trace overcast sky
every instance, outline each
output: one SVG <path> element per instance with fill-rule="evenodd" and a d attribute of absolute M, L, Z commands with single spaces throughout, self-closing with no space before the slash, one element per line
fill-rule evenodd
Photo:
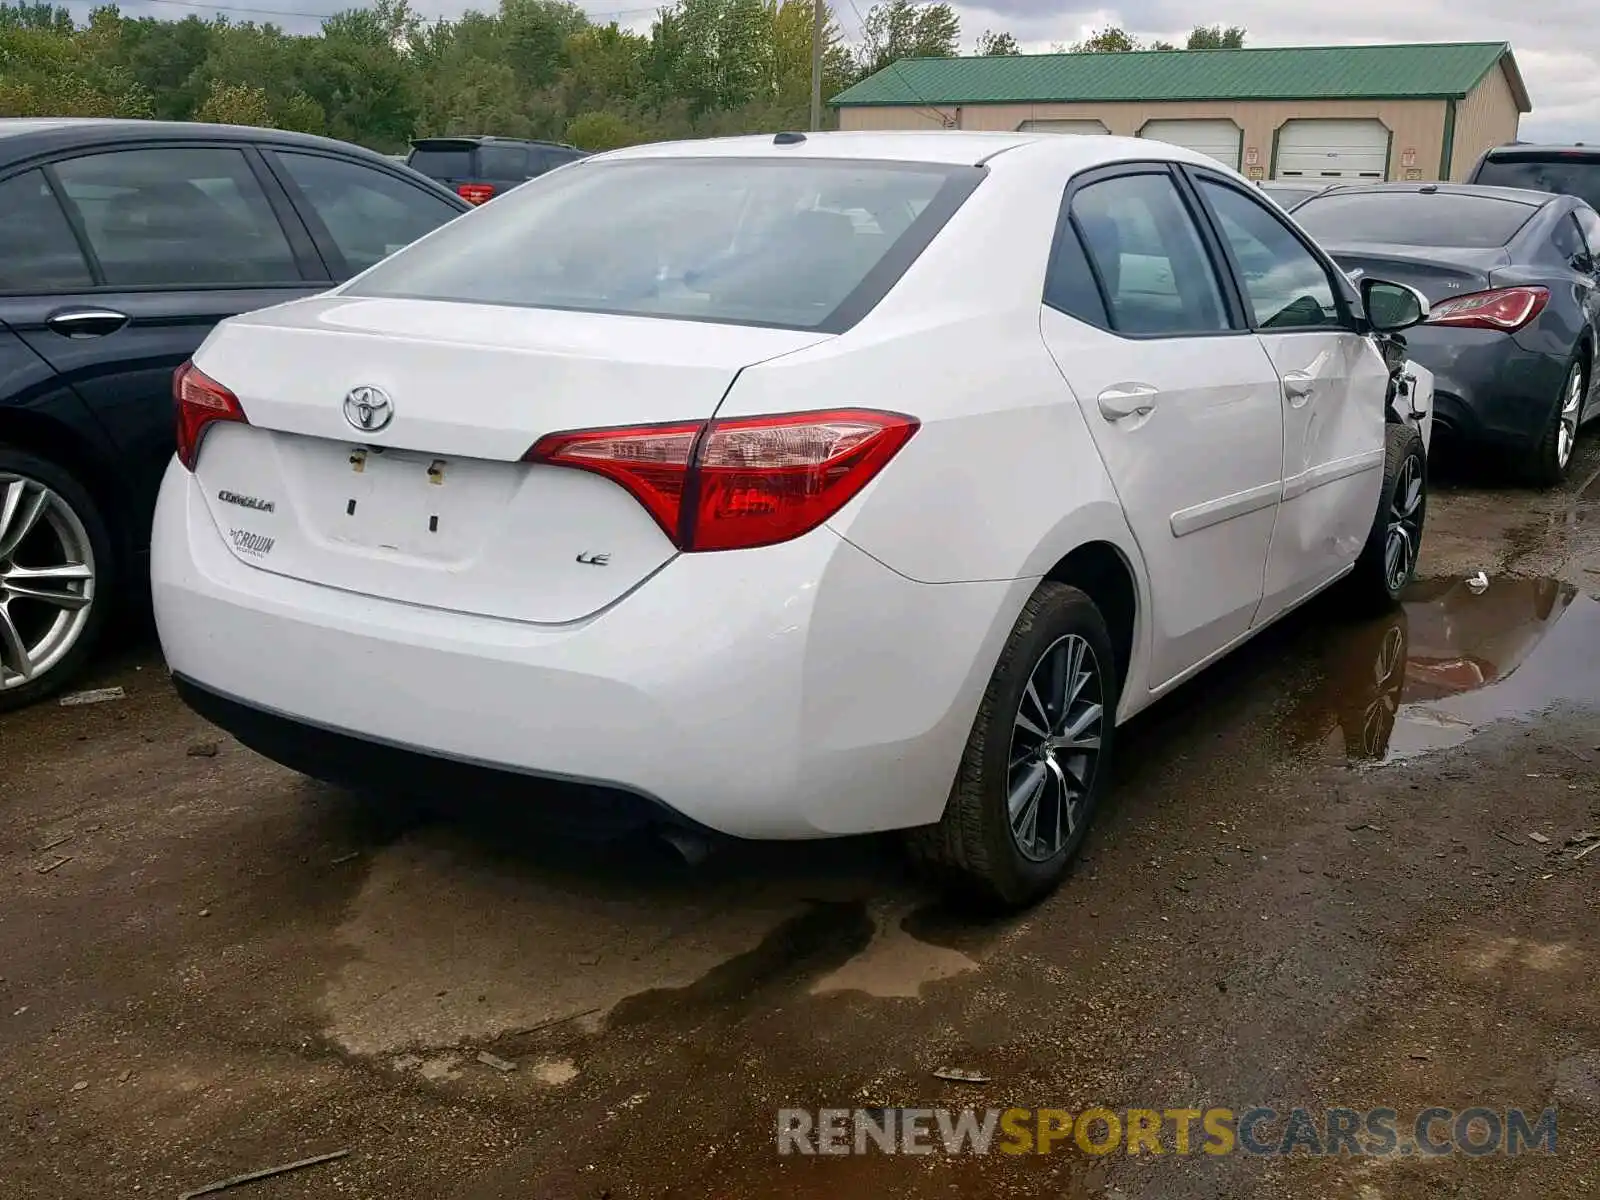
<path fill-rule="evenodd" d="M 1028 51 L 1047 52 L 1053 44 L 1075 42 L 1092 29 L 1118 24 L 1142 39 L 1162 38 L 1179 43 L 1194 24 L 1240 25 L 1248 30 L 1248 46 L 1431 41 L 1510 41 L 1528 86 L 1535 110 L 1523 118 L 1522 137 L 1532 139 L 1600 141 L 1600 7 L 1587 0 L 1356 0 L 1300 4 L 1282 0 L 1130 0 L 1105 8 L 1063 7 L 1059 0 L 983 0 L 983 7 L 956 3 L 968 49 L 984 29 L 1011 31 Z M 224 0 L 223 5 L 239 20 L 273 21 L 295 32 L 314 32 L 319 17 L 350 5 L 341 0 Z M 579 0 L 595 18 L 647 29 L 654 7 L 637 0 Z M 125 13 L 173 18 L 216 11 L 197 0 L 162 3 L 151 0 L 134 0 L 122 6 Z M 456 15 L 467 7 L 495 8 L 495 0 L 412 0 L 424 16 Z M 871 0 L 831 0 L 847 32 L 853 35 Z M 80 0 L 71 7 L 82 18 L 89 7 Z M 309 14 L 298 20 L 286 13 Z"/>

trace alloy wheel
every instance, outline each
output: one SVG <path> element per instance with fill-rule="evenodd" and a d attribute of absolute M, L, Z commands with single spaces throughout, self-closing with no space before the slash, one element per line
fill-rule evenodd
<path fill-rule="evenodd" d="M 1365 709 L 1357 757 L 1364 760 L 1378 760 L 1384 758 L 1395 722 L 1403 683 L 1397 676 L 1404 676 L 1406 642 L 1404 633 L 1398 624 L 1386 628 L 1373 669 L 1376 696 Z"/>
<path fill-rule="evenodd" d="M 1581 363 L 1575 363 L 1571 369 L 1563 393 L 1556 444 L 1557 463 L 1558 469 L 1565 470 L 1571 459 L 1576 440 L 1584 390 L 1584 371 Z"/>
<path fill-rule="evenodd" d="M 1024 857 L 1035 862 L 1047 861 L 1062 851 L 1082 824 L 1099 756 L 1104 719 L 1105 676 L 1094 650 L 1083 637 L 1067 634 L 1046 649 L 1031 672 L 1014 719 L 1007 773 L 1008 818 L 1014 842 Z"/>
<path fill-rule="evenodd" d="M 1398 593 L 1409 579 L 1415 567 L 1420 546 L 1422 529 L 1424 480 L 1422 462 L 1418 455 L 1409 453 L 1403 463 L 1391 497 L 1385 551 L 1385 582 L 1391 592 Z"/>
<path fill-rule="evenodd" d="M 89 622 L 96 576 L 92 544 L 82 520 L 58 493 L 33 479 L 0 471 L 0 691 L 20 687 L 50 670 L 72 650 Z"/>

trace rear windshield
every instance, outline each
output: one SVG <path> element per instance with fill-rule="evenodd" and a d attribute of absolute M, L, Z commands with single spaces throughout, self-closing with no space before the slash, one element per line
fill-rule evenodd
<path fill-rule="evenodd" d="M 408 165 L 419 172 L 433 178 L 465 179 L 473 175 L 471 146 L 415 148 L 410 156 Z"/>
<path fill-rule="evenodd" d="M 1593 207 L 1600 208 L 1600 160 L 1573 157 L 1536 159 L 1522 158 L 1490 158 L 1483 162 L 1472 182 L 1478 184 L 1524 188 L 1581 197 Z"/>
<path fill-rule="evenodd" d="M 1294 219 L 1315 238 L 1326 243 L 1377 243 L 1408 246 L 1442 246 L 1483 249 L 1504 246 L 1537 210 L 1533 205 L 1487 197 L 1457 194 L 1398 191 L 1390 192 L 1338 193 L 1311 199 L 1294 211 Z"/>
<path fill-rule="evenodd" d="M 983 169 L 935 164 L 820 160 L 662 158 L 615 162 L 591 161 L 540 177 L 388 260 L 350 285 L 348 294 L 429 299 L 760 325 L 837 332 L 858 320 L 885 294 L 982 178 Z"/>
<path fill-rule="evenodd" d="M 494 180 L 522 180 L 528 177 L 529 152 L 521 146 L 494 146 L 486 145 L 480 147 L 478 153 L 478 171 L 483 178 Z"/>

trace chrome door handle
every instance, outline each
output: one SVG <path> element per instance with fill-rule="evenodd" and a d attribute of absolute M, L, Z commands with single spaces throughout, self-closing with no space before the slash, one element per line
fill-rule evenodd
<path fill-rule="evenodd" d="M 1103 390 L 1097 398 L 1099 410 L 1106 419 L 1112 422 L 1135 416 L 1146 416 L 1153 410 L 1158 391 L 1155 387 L 1143 384 L 1119 384 Z"/>
<path fill-rule="evenodd" d="M 1291 407 L 1300 408 L 1310 399 L 1316 383 L 1316 377 L 1308 372 L 1300 371 L 1293 371 L 1283 374 L 1282 381 L 1285 394 Z"/>
<path fill-rule="evenodd" d="M 106 308 L 83 308 L 65 310 L 50 315 L 47 319 L 48 326 L 57 333 L 72 338 L 83 338 L 103 336 L 116 332 L 128 324 L 130 317 L 126 314 Z"/>

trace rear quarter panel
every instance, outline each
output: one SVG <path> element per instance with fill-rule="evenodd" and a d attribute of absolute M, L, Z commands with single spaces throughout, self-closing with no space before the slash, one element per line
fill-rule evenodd
<path fill-rule="evenodd" d="M 1592 339 L 1599 303 L 1594 276 L 1578 272 L 1562 261 L 1551 239 L 1557 223 L 1571 223 L 1572 201 L 1563 199 L 1545 205 L 1508 246 L 1511 264 L 1490 273 L 1492 286 L 1501 287 L 1529 284 L 1546 286 L 1550 291 L 1550 302 L 1534 321 L 1513 336 L 1518 345 L 1527 351 L 1547 355 L 1559 360 L 1558 381 L 1550 390 L 1552 402 L 1573 352 L 1587 333 Z"/>
<path fill-rule="evenodd" d="M 718 412 L 722 417 L 851 405 L 888 409 L 915 416 L 922 426 L 881 475 L 830 522 L 834 529 L 903 575 L 929 584 L 1042 576 L 1082 539 L 1105 538 L 1129 550 L 1133 541 L 1074 397 L 1048 353 L 1040 327 L 1045 273 L 1060 204 L 1072 170 L 1030 146 L 1028 155 L 1001 154 L 989 174 L 875 309 L 850 331 L 813 347 L 744 369 Z"/>
<path fill-rule="evenodd" d="M 1039 325 L 1045 268 L 1062 193 L 1070 175 L 1018 170 L 986 180 L 884 300 L 859 325 L 835 339 L 743 370 L 718 412 L 723 417 L 835 407 L 874 407 L 916 416 L 921 428 L 880 475 L 828 523 L 836 532 L 899 574 L 924 585 L 1038 580 L 1074 549 L 1091 541 L 1110 542 L 1133 568 L 1141 613 L 1148 610 L 1148 585 L 1141 557 L 1073 394 L 1046 350 Z M 1007 589 L 1007 612 L 995 614 L 999 638 L 1009 631 L 1032 586 Z M 1142 695 L 1144 621 L 1138 620 L 1127 695 Z M 986 637 L 985 652 L 998 646 Z"/>
<path fill-rule="evenodd" d="M 837 405 L 882 408 L 915 416 L 920 429 L 876 480 L 830 521 L 830 527 L 899 573 L 924 584 L 1040 577 L 1082 541 L 1102 539 L 1127 547 L 1131 542 L 1122 512 L 1074 398 L 1041 343 L 1037 302 L 1031 308 L 905 329 L 886 339 L 852 345 L 849 337 L 743 372 L 718 415 L 749 415 Z"/>

